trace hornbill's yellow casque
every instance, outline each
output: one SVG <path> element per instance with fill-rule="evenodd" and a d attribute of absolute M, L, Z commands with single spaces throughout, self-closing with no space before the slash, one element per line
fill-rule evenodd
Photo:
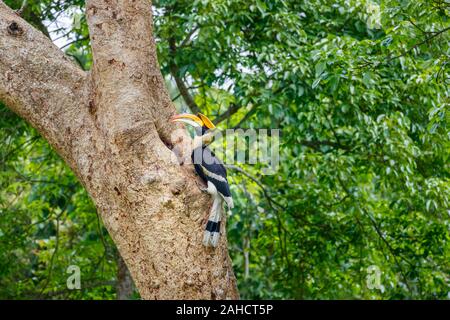
<path fill-rule="evenodd" d="M 224 201 L 230 209 L 234 207 L 227 178 L 226 170 L 222 163 L 217 159 L 212 151 L 207 146 L 214 140 L 214 131 L 217 130 L 213 123 L 205 116 L 199 113 L 197 116 L 190 114 L 182 114 L 172 117 L 170 121 L 177 122 L 183 122 L 194 127 L 196 132 L 193 142 L 193 150 L 191 158 L 197 173 L 207 185 L 205 191 L 212 195 L 213 199 L 213 203 L 205 229 L 203 243 L 206 246 L 217 247 L 220 235 L 220 224 L 222 216 L 223 206 Z"/>

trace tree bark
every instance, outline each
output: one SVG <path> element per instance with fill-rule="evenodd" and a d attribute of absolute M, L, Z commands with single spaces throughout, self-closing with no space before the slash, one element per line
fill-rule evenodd
<path fill-rule="evenodd" d="M 74 64 L 40 32 L 29 25 L 0 1 L 0 98 L 14 111 L 32 124 L 48 141 L 71 167 L 94 201 L 104 223 L 128 267 L 141 296 L 146 299 L 237 299 L 238 293 L 224 235 L 217 250 L 201 246 L 203 230 L 202 219 L 209 209 L 212 200 L 200 191 L 191 165 L 178 164 L 176 153 L 186 156 L 190 139 L 181 126 L 171 124 L 168 120 L 175 112 L 158 65 L 152 31 L 151 2 L 143 0 L 91 0 L 85 5 L 93 54 L 93 68 L 91 73 L 85 73 Z"/>

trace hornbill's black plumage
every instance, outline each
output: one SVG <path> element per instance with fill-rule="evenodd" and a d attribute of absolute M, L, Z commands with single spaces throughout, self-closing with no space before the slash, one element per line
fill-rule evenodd
<path fill-rule="evenodd" d="M 199 113 L 198 116 L 190 114 L 183 114 L 172 117 L 172 122 L 183 122 L 195 127 L 196 135 L 193 142 L 194 144 L 191 158 L 197 173 L 207 185 L 206 191 L 211 194 L 214 200 L 205 229 L 203 243 L 206 246 L 217 247 L 220 235 L 220 224 L 222 216 L 223 206 L 224 201 L 229 209 L 233 208 L 233 203 L 227 178 L 226 170 L 221 162 L 207 146 L 213 141 L 216 128 L 212 122 L 205 116 Z"/>

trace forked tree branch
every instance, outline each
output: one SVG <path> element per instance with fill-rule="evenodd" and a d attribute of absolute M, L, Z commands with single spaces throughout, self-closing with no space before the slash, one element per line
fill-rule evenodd
<path fill-rule="evenodd" d="M 93 72 L 88 75 L 74 64 L 40 32 L 34 29 L 0 1 L 0 100 L 30 123 L 45 137 L 72 168 L 94 201 L 99 214 L 126 263 L 143 299 L 236 299 L 238 294 L 227 247 L 227 240 L 224 236 L 213 253 L 202 245 L 201 240 L 204 229 L 200 222 L 207 212 L 212 199 L 195 188 L 196 178 L 191 167 L 179 165 L 173 151 L 175 147 L 188 145 L 190 140 L 186 132 L 168 120 L 176 112 L 166 88 L 157 59 L 152 30 L 151 2 L 147 0 L 87 0 L 86 13 L 93 53 Z"/>

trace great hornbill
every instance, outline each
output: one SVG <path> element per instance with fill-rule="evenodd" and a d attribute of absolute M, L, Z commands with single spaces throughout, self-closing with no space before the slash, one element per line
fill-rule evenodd
<path fill-rule="evenodd" d="M 224 201 L 229 209 L 233 208 L 233 200 L 231 196 L 229 185 L 227 179 L 227 175 L 225 167 L 221 162 L 207 146 L 214 140 L 214 135 L 216 128 L 214 125 L 205 115 L 198 113 L 198 115 L 188 114 L 182 114 L 171 117 L 171 122 L 182 122 L 190 125 L 195 128 L 195 136 L 193 140 L 193 150 L 191 156 L 192 162 L 197 173 L 206 184 L 207 188 L 203 190 L 209 193 L 213 198 L 213 204 L 210 211 L 208 221 L 205 228 L 203 242 L 205 246 L 217 247 L 220 235 L 220 227 Z"/>

